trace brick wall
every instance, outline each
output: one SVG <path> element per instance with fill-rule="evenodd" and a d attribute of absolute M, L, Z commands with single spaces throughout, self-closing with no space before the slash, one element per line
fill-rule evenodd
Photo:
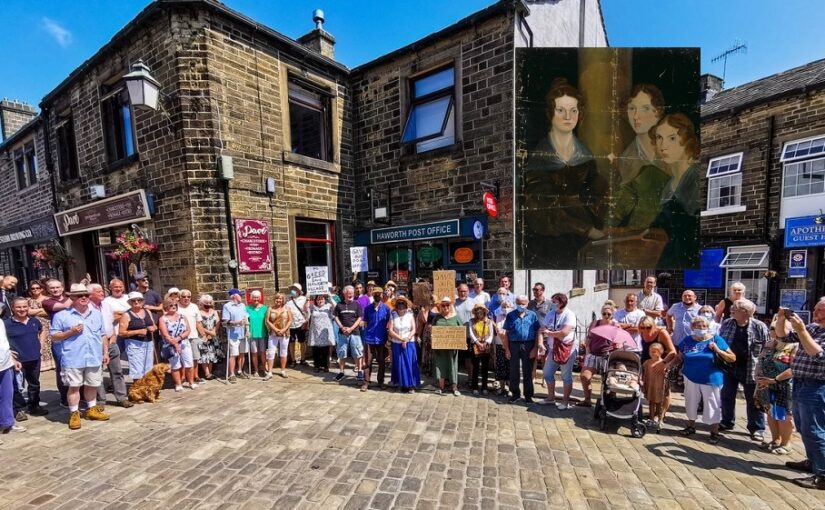
<path fill-rule="evenodd" d="M 4 141 L 33 119 L 37 114 L 36 109 L 30 104 L 14 100 L 3 99 L 0 103 L 0 136 L 0 142 Z"/>
<path fill-rule="evenodd" d="M 357 222 L 360 228 L 370 228 L 370 206 L 365 189 L 392 190 L 393 223 L 401 224 L 455 217 L 463 210 L 468 214 L 481 212 L 481 180 L 501 179 L 500 213 L 489 224 L 489 239 L 484 242 L 484 277 L 490 279 L 512 271 L 512 112 L 513 29 L 511 16 L 502 15 L 447 38 L 362 70 L 356 69 L 352 78 L 355 107 L 356 151 L 355 162 Z M 409 77 L 424 69 L 455 62 L 456 79 L 460 85 L 457 101 L 460 105 L 456 119 L 456 145 L 415 155 L 400 144 L 408 101 Z"/>
<path fill-rule="evenodd" d="M 28 126 L 26 133 L 20 133 L 12 142 L 5 145 L 0 150 L 0 204 L 2 204 L 2 214 L 0 214 L 0 230 L 23 225 L 52 213 L 52 191 L 48 169 L 45 162 L 44 133 L 40 124 Z M 31 142 L 35 147 L 37 170 L 37 181 L 34 186 L 30 186 L 22 190 L 19 189 L 15 164 L 15 153 L 21 150 Z"/>

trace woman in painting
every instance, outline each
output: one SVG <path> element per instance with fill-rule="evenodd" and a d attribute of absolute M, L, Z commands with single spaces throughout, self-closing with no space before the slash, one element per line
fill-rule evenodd
<path fill-rule="evenodd" d="M 658 157 L 655 140 L 650 137 L 649 132 L 661 119 L 665 110 L 665 102 L 661 91 L 654 85 L 641 83 L 634 86 L 625 103 L 627 120 L 636 135 L 624 151 L 618 161 L 618 170 L 621 181 L 614 214 L 611 221 L 612 226 L 623 227 L 629 230 L 643 230 L 649 227 L 658 214 L 662 192 L 670 177 L 665 169 L 666 165 Z"/>
<path fill-rule="evenodd" d="M 575 136 L 574 131 L 583 112 L 584 100 L 581 94 L 562 77 L 553 81 L 546 97 L 546 115 L 551 127 L 546 137 L 540 141 L 529 155 L 521 184 L 524 198 L 523 217 L 524 244 L 523 249 L 524 267 L 558 268 L 573 267 L 577 263 L 579 250 L 589 240 L 603 237 L 601 220 L 604 216 L 608 183 L 598 172 L 592 152 Z"/>
<path fill-rule="evenodd" d="M 656 267 L 672 269 L 697 266 L 699 250 L 699 176 L 697 164 L 699 145 L 693 124 L 687 116 L 681 113 L 675 113 L 664 116 L 650 132 L 650 136 L 655 142 L 658 156 L 666 165 L 671 178 L 666 184 L 661 195 L 660 211 L 651 227 L 664 229 L 668 236 L 668 241 L 660 257 Z"/>

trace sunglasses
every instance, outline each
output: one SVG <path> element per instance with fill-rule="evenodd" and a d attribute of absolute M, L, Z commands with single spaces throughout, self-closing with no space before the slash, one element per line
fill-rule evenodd
<path fill-rule="evenodd" d="M 81 295 L 76 295 L 72 297 L 79 299 L 84 298 L 88 299 L 90 297 L 89 294 L 85 294 Z"/>
<path fill-rule="evenodd" d="M 653 328 L 649 326 L 641 326 L 637 328 L 640 330 L 650 330 Z"/>
<path fill-rule="evenodd" d="M 613 315 L 614 314 L 608 313 L 602 313 L 601 315 L 604 317 L 609 317 Z"/>

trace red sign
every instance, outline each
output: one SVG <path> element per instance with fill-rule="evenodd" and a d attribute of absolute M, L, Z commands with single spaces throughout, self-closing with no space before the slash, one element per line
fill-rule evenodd
<path fill-rule="evenodd" d="M 483 202 L 485 209 L 487 213 L 490 217 L 497 217 L 498 213 L 498 206 L 497 201 L 493 194 L 488 191 L 483 194 Z"/>
<path fill-rule="evenodd" d="M 268 222 L 262 220 L 248 219 L 236 219 L 235 223 L 238 252 L 238 268 L 240 273 L 250 273 L 271 272 L 273 265 Z"/>

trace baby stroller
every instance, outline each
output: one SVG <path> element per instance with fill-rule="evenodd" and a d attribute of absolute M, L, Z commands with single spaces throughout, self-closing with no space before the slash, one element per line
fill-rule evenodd
<path fill-rule="evenodd" d="M 624 420 L 632 420 L 630 427 L 632 436 L 638 438 L 643 437 L 647 430 L 646 426 L 640 418 L 642 395 L 640 380 L 641 368 L 641 360 L 639 354 L 630 350 L 621 349 L 612 351 L 606 358 L 603 370 L 603 380 L 601 394 L 596 404 L 594 416 L 599 422 L 600 430 L 606 430 L 609 419 Z"/>

